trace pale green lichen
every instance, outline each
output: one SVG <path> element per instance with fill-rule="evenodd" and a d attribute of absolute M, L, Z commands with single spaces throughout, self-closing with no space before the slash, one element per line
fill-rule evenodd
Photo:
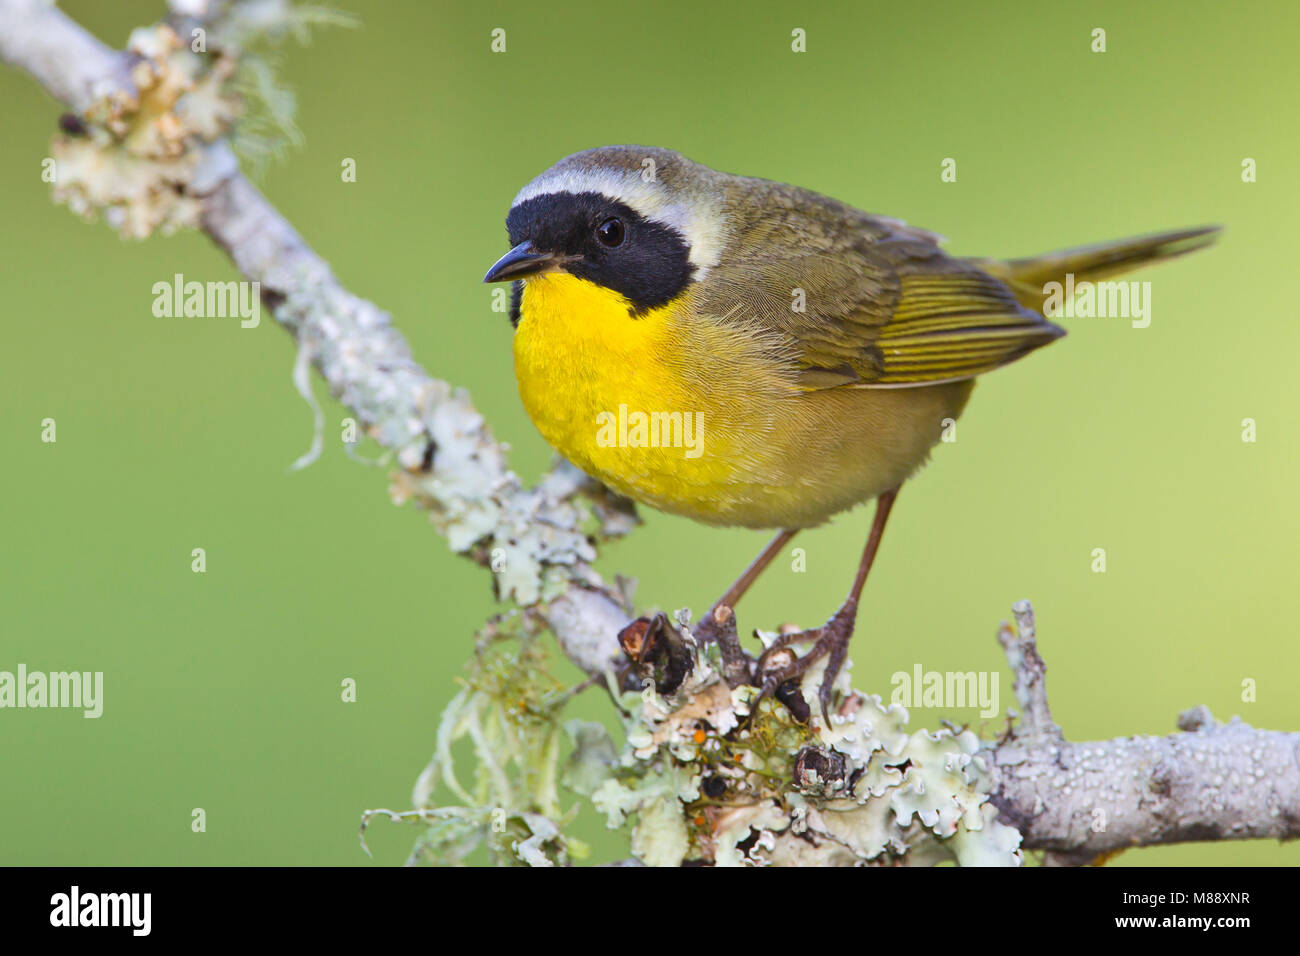
<path fill-rule="evenodd" d="M 107 89 L 51 144 L 53 197 L 88 219 L 99 213 L 125 238 L 139 239 L 199 226 L 202 202 L 189 193 L 206 148 L 229 135 L 237 153 L 256 170 L 302 138 L 294 122 L 295 96 L 278 78 L 278 60 L 272 48 L 286 35 L 304 42 L 309 26 L 352 24 L 352 16 L 321 7 L 296 5 L 284 0 L 256 0 L 242 3 L 182 4 L 174 8 L 174 21 L 135 29 L 128 39 L 129 81 Z"/>
<path fill-rule="evenodd" d="M 192 53 L 169 26 L 162 25 L 134 30 L 127 47 L 137 58 L 130 73 L 135 92 L 133 100 L 109 93 L 87 110 L 79 132 L 56 137 L 51 148 L 55 163 L 53 197 L 87 219 L 102 211 L 108 223 L 125 238 L 144 238 L 156 232 L 166 233 L 199 225 L 200 202 L 184 193 L 200 162 L 194 144 L 212 141 L 229 130 L 239 112 L 239 100 L 225 90 L 225 82 L 234 70 L 234 62 L 223 56 L 204 57 Z"/>
<path fill-rule="evenodd" d="M 369 810 L 366 817 L 381 815 L 428 824 L 412 852 L 411 863 L 457 864 L 482 848 L 495 863 L 537 866 L 565 865 L 586 854 L 586 847 L 563 833 L 577 812 L 578 804 L 563 808 L 559 792 L 562 772 L 569 788 L 581 788 L 594 777 L 584 763 L 615 752 L 606 734 L 603 742 L 594 725 L 571 721 L 567 729 L 577 744 L 569 766 L 562 771 L 561 756 L 567 737 L 559 718 L 569 692 L 549 675 L 537 638 L 520 631 L 517 617 L 495 622 L 481 636 L 466 685 L 442 713 L 432 759 L 417 781 L 412 798 L 415 809 L 398 814 Z M 462 780 L 457 772 L 455 752 L 459 743 L 468 742 L 474 755 L 473 780 Z M 434 806 L 443 789 L 462 802 L 457 806 Z"/>
<path fill-rule="evenodd" d="M 910 730 L 907 710 L 851 689 L 847 666 L 836 679 L 836 706 L 827 727 L 817 713 L 800 722 L 785 705 L 766 698 L 754 709 L 759 690 L 753 686 L 728 687 L 721 677 L 721 654 L 717 644 L 697 645 L 681 611 L 676 619 L 692 656 L 690 669 L 675 692 L 664 695 L 651 683 L 639 690 L 618 691 L 612 673 L 607 683 L 624 721 L 624 743 L 618 748 L 601 724 L 562 719 L 569 693 L 547 674 L 534 618 L 514 614 L 494 623 L 482 635 L 466 686 L 442 715 L 433 759 L 415 787 L 415 810 L 389 816 L 426 823 L 412 859 L 422 862 L 456 863 L 481 846 L 498 862 L 565 866 L 586 849 L 565 833 L 580 804 L 565 805 L 561 790 L 589 801 L 611 829 L 629 829 L 633 854 L 646 865 L 675 866 L 690 862 L 719 866 L 792 865 L 1020 865 L 1020 833 L 997 820 L 980 772 L 981 740 L 967 729 Z M 470 741 L 476 759 L 473 782 L 461 782 L 452 755 L 458 741 Z M 814 699 L 825 669 L 819 663 L 802 677 L 804 699 Z M 462 805 L 436 806 L 438 788 L 450 792 Z"/>
<path fill-rule="evenodd" d="M 435 525 L 455 552 L 469 552 L 480 548 L 495 577 L 498 597 L 525 607 L 552 600 L 562 594 L 573 582 L 591 574 L 586 566 L 597 558 L 593 537 L 610 537 L 623 533 L 631 526 L 626 514 L 611 509 L 598 497 L 590 506 L 580 495 L 591 480 L 567 463 L 555 466 L 535 488 L 529 490 L 505 466 L 500 449 L 467 399 L 460 393 L 443 396 L 427 419 L 428 435 L 433 439 L 434 468 L 428 472 L 406 471 L 392 475 L 392 497 L 398 505 L 412 498 L 428 510 Z"/>
<path fill-rule="evenodd" d="M 623 696 L 628 738 L 616 770 L 594 796 L 614 827 L 636 813 L 632 848 L 644 862 L 670 866 L 693 860 L 719 865 L 931 864 L 948 859 L 964 865 L 1017 865 L 1022 862 L 1019 832 L 998 822 L 972 761 L 981 744 L 972 731 L 908 731 L 906 709 L 851 690 L 847 667 L 836 680 L 841 702 L 826 728 L 818 715 L 801 725 L 782 704 L 764 700 L 746 725 L 757 688 L 726 688 L 715 646 L 696 650 L 696 668 L 669 699 L 648 690 Z M 815 665 L 801 680 L 804 697 L 813 701 L 825 668 Z"/>

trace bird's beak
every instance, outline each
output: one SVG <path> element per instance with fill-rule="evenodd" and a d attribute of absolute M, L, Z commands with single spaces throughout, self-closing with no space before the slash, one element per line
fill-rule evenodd
<path fill-rule="evenodd" d="M 551 270 L 560 264 L 561 258 L 553 253 L 536 251 L 530 241 L 526 240 L 516 246 L 498 260 L 488 271 L 483 281 L 489 283 L 517 279 Z"/>

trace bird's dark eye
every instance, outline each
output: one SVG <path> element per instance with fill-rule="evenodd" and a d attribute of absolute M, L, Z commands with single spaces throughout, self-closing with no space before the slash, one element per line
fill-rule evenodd
<path fill-rule="evenodd" d="M 621 245 L 624 240 L 625 232 L 622 221 L 618 218 L 607 218 L 596 227 L 596 236 L 602 244 L 611 248 Z"/>

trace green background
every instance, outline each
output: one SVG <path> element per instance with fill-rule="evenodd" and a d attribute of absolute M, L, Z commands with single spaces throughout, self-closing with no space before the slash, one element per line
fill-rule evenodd
<path fill-rule="evenodd" d="M 352 290 L 389 310 L 427 369 L 467 387 L 530 481 L 552 457 L 522 411 L 512 378 L 509 325 L 478 280 L 505 245 L 503 219 L 516 189 L 564 154 L 624 141 L 673 147 L 712 167 L 796 183 L 945 234 L 956 254 L 1015 256 L 1154 230 L 1215 222 L 1229 227 L 1219 247 L 1135 277 L 1153 282 L 1153 321 L 1146 330 L 1115 319 L 1066 320 L 1069 338 L 982 381 L 951 445 L 903 493 L 866 596 L 854 648 L 856 685 L 887 693 L 895 670 L 1002 670 L 1002 706 L 1014 703 L 994 629 L 1019 597 L 1035 601 L 1055 718 L 1075 740 L 1172 732 L 1177 713 L 1198 703 L 1265 728 L 1300 730 L 1296 641 L 1295 364 L 1300 342 L 1292 292 L 1298 188 L 1296 5 L 1193 3 L 830 5 L 378 3 L 353 2 L 362 28 L 319 32 L 310 46 L 284 51 L 307 144 L 265 175 L 262 188 Z M 105 716 L 87 721 L 76 711 L 0 711 L 0 864 L 367 864 L 355 834 L 363 807 L 405 808 L 479 624 L 495 610 L 488 574 L 449 553 L 422 513 L 389 504 L 384 471 L 352 463 L 334 441 L 311 469 L 288 470 L 311 441 L 311 413 L 292 388 L 293 343 L 272 321 L 244 331 L 235 320 L 154 318 L 151 285 L 178 272 L 199 280 L 235 278 L 228 261 L 198 233 L 131 244 L 52 205 L 39 171 L 60 109 L 28 77 L 0 68 L 5 123 L 0 279 L 5 341 L 0 353 L 0 668 L 104 670 Z M 601 570 L 637 576 L 641 606 L 708 606 L 766 538 L 646 512 L 644 528 L 604 553 Z M 861 508 L 803 537 L 808 573 L 782 559 L 741 607 L 741 629 L 821 621 L 842 598 L 870 519 Z M 1117 864 L 1300 863 L 1300 847 L 1258 841 L 1129 851 Z M 160 13 L 161 2 L 81 0 L 63 8 L 113 46 Z M 403 860 L 416 830 L 380 822 L 368 834 L 378 864 Z M 587 813 L 578 829 L 603 859 L 626 853 L 626 844 Z M 975 711 L 914 710 L 915 727 L 947 715 L 979 723 Z M 586 694 L 574 715 L 608 719 L 605 701 Z M 508 53 L 489 52 L 492 28 L 506 28 Z M 1108 52 L 1090 53 L 1092 28 L 1108 30 Z M 957 159 L 958 182 L 940 183 L 942 158 Z M 207 574 L 190 572 L 192 548 L 207 549 Z M 1258 160 L 1258 183 L 1241 182 L 1242 158 Z M 357 159 L 358 182 L 340 182 L 342 158 Z M 57 419 L 57 444 L 39 441 L 44 417 Z M 207 810 L 207 833 L 191 833 L 191 808 Z M 790 52 L 792 28 L 807 30 L 807 53 Z M 339 701 L 344 677 L 358 681 L 357 703 Z M 1090 570 L 1096 547 L 1107 549 L 1107 573 Z M 1257 420 L 1258 442 L 1240 440 L 1246 417 Z M 331 436 L 347 412 L 326 404 Z M 1244 679 L 1257 681 L 1257 702 L 1242 702 Z"/>

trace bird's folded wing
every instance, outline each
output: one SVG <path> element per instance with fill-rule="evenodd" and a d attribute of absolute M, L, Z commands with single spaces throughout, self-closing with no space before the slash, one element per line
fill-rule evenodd
<path fill-rule="evenodd" d="M 726 275 L 713 274 L 716 302 L 708 310 L 716 315 L 728 311 L 782 337 L 798 388 L 814 390 L 836 387 L 912 387 L 966 379 L 1008 363 L 1064 334 L 1063 330 L 1022 306 L 1007 285 L 966 261 L 946 256 L 934 243 L 909 237 L 884 239 L 788 259 L 739 263 Z"/>

